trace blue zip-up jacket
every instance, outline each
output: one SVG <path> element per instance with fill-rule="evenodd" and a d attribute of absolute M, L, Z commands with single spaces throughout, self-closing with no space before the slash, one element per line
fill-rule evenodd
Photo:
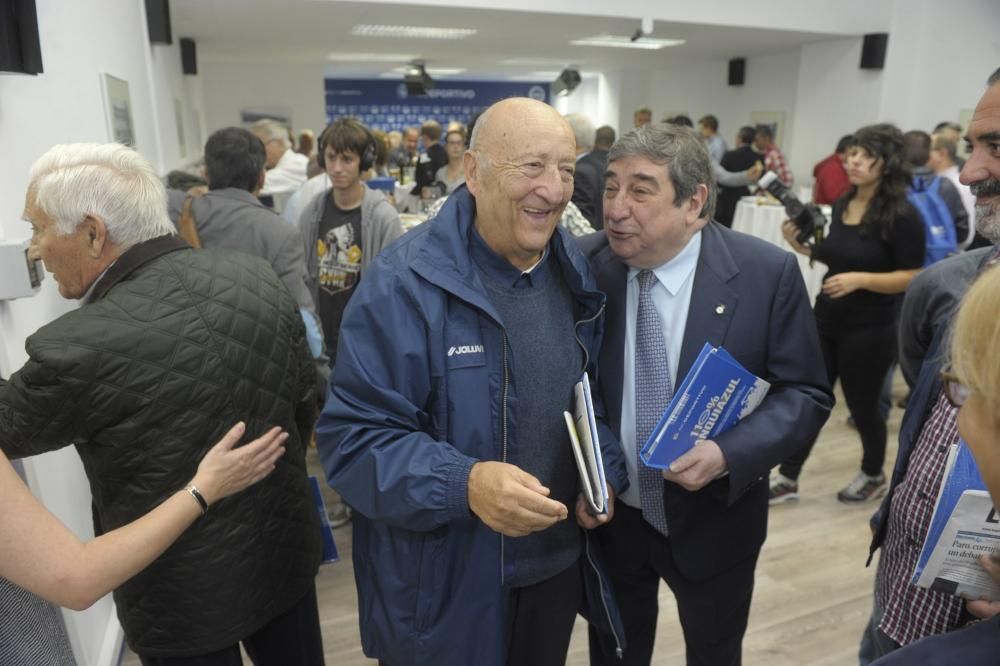
<path fill-rule="evenodd" d="M 350 301 L 342 325 L 331 394 L 318 424 L 318 447 L 329 482 L 355 510 L 352 544 L 364 654 L 396 666 L 422 665 L 502 666 L 506 661 L 505 627 L 508 590 L 503 583 L 513 566 L 501 535 L 487 527 L 469 510 L 467 481 L 474 462 L 515 458 L 518 444 L 516 418 L 517 388 L 512 381 L 515 359 L 507 344 L 504 328 L 468 252 L 476 202 L 464 187 L 453 194 L 435 219 L 409 232 L 379 255 Z M 593 381 L 603 322 L 604 298 L 569 233 L 559 227 L 548 247 L 576 300 L 577 342 L 585 348 Z M 594 543 L 588 537 L 583 550 L 588 616 L 625 645 L 607 580 L 601 574 Z M 619 443 L 603 422 L 599 427 L 607 478 L 618 494 L 629 484 Z"/>

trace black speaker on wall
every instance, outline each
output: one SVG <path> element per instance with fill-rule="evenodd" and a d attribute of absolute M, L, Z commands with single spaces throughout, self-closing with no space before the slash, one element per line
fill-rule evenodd
<path fill-rule="evenodd" d="M 744 85 L 745 78 L 746 58 L 734 58 L 729 60 L 728 71 L 728 86 L 740 86 Z"/>
<path fill-rule="evenodd" d="M 150 43 L 168 44 L 172 44 L 172 36 L 169 6 L 169 0 L 145 0 L 147 23 Z"/>
<path fill-rule="evenodd" d="M 179 38 L 183 74 L 188 75 L 198 75 L 196 53 L 196 44 L 194 40 L 190 38 Z"/>
<path fill-rule="evenodd" d="M 883 69 L 886 55 L 888 38 L 888 33 L 870 33 L 864 35 L 863 40 L 860 68 L 865 69 Z"/>
<path fill-rule="evenodd" d="M 0 71 L 22 73 L 36 75 L 43 71 L 35 0 L 0 0 Z"/>

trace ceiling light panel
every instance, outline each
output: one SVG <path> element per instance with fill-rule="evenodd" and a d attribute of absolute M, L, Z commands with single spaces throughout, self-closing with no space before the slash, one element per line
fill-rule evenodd
<path fill-rule="evenodd" d="M 630 36 L 609 35 L 603 34 L 570 41 L 570 45 L 583 46 L 590 46 L 639 49 L 646 50 L 657 50 L 672 46 L 684 45 L 685 40 L 671 39 L 662 39 L 647 37 L 642 37 L 633 42 Z"/>
<path fill-rule="evenodd" d="M 467 28 L 446 28 L 442 27 L 360 24 L 352 27 L 352 35 L 370 37 L 416 39 L 461 40 L 476 34 L 478 30 Z"/>
<path fill-rule="evenodd" d="M 425 70 L 428 74 L 434 77 L 444 77 L 458 75 L 468 71 L 464 68 L 430 67 L 426 67 Z M 397 67 L 392 70 L 393 73 L 400 75 L 404 75 L 411 71 L 411 68 L 405 67 Z"/>
<path fill-rule="evenodd" d="M 417 59 L 418 56 L 411 54 L 364 53 L 357 53 L 347 52 L 339 53 L 333 52 L 328 54 L 327 58 L 329 61 L 350 62 L 386 62 L 390 63 L 403 62 L 408 62 Z"/>

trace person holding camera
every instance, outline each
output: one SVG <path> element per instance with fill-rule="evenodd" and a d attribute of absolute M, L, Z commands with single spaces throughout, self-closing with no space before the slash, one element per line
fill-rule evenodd
<path fill-rule="evenodd" d="M 827 237 L 821 244 L 805 245 L 797 239 L 798 229 L 792 221 L 785 221 L 782 231 L 787 241 L 798 252 L 826 264 L 829 268 L 813 309 L 831 387 L 839 377 L 847 404 L 855 420 L 864 451 L 860 472 L 837 496 L 844 503 L 862 502 L 883 496 L 887 485 L 883 470 L 887 438 L 886 417 L 880 413 L 878 402 L 881 387 L 895 356 L 897 295 L 902 293 L 923 265 L 925 248 L 924 228 L 916 210 L 907 201 L 906 192 L 912 178 L 903 156 L 903 134 L 892 124 L 878 124 L 858 129 L 846 155 L 850 189 L 835 203 Z M 798 478 L 814 441 L 784 461 L 771 485 L 770 500 L 772 504 L 798 499 Z"/>

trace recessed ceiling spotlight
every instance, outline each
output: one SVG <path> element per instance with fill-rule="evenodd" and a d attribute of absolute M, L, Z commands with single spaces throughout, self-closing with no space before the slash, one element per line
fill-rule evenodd
<path fill-rule="evenodd" d="M 463 28 L 453 28 L 422 26 L 410 26 L 363 24 L 352 27 L 352 35 L 370 37 L 454 40 L 464 39 L 477 33 L 477 29 Z"/>

